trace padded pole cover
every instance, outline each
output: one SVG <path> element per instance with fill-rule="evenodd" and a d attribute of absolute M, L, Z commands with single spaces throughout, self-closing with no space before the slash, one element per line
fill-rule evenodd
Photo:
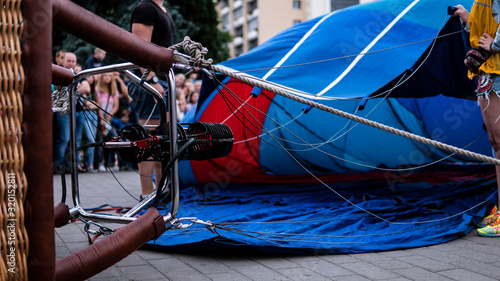
<path fill-rule="evenodd" d="M 28 233 L 29 243 L 28 266 L 28 280 L 53 280 L 55 275 L 55 256 L 53 186 L 52 159 L 52 131 L 51 88 L 51 76 L 52 44 L 51 40 L 52 28 L 52 17 L 51 0 L 22 0 L 22 13 L 24 17 L 24 23 L 22 61 L 26 78 L 23 101 L 24 107 L 24 136 L 25 172 L 28 184 L 25 206 L 25 223 Z"/>
<path fill-rule="evenodd" d="M 52 65 L 52 84 L 62 86 L 67 86 L 71 84 L 73 80 L 74 76 L 73 72 L 69 69 L 53 64 Z"/>
<path fill-rule="evenodd" d="M 54 215 L 55 227 L 61 227 L 65 225 L 70 221 L 71 217 L 68 206 L 62 202 L 59 203 L 59 204 L 54 207 Z"/>
<path fill-rule="evenodd" d="M 158 73 L 168 73 L 172 65 L 173 57 L 173 51 L 159 46 L 149 42 L 111 23 L 68 0 L 53 0 L 53 25 L 91 44 L 130 62 Z"/>
<path fill-rule="evenodd" d="M 148 211 L 136 220 L 98 242 L 87 247 L 79 251 L 61 259 L 56 262 L 56 280 L 60 281 L 65 280 L 71 281 L 88 279 L 126 257 L 135 251 L 141 246 L 150 240 L 158 238 L 166 229 L 165 223 L 161 215 L 156 208 L 150 208 Z"/>

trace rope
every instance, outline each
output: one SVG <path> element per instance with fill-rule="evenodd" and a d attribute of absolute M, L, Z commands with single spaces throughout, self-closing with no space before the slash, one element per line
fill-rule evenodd
<path fill-rule="evenodd" d="M 51 96 L 52 98 L 52 108 L 53 112 L 58 112 L 62 115 L 69 113 L 69 94 L 68 87 L 66 86 L 55 86 L 54 85 L 55 89 Z"/>
<path fill-rule="evenodd" d="M 212 65 L 213 61 L 212 59 L 205 59 L 204 56 L 208 53 L 208 49 L 201 44 L 190 39 L 187 35 L 182 42 L 176 44 L 169 47 L 170 50 L 176 50 L 183 47 L 184 51 L 192 58 L 189 60 L 189 64 L 195 67 L 208 68 Z"/>
<path fill-rule="evenodd" d="M 240 73 L 220 65 L 212 65 L 212 59 L 205 60 L 204 55 L 209 51 L 199 43 L 192 41 L 189 37 L 185 37 L 184 41 L 171 47 L 172 48 L 177 48 L 180 46 L 193 57 L 189 61 L 191 65 L 198 67 L 203 67 L 220 73 L 232 77 L 250 85 L 255 86 L 280 95 L 284 97 L 316 108 L 354 121 L 363 124 L 400 136 L 404 137 L 426 144 L 431 145 L 437 148 L 450 151 L 456 154 L 462 155 L 485 162 L 500 166 L 500 160 L 477 153 L 462 149 L 427 138 L 408 132 L 398 129 L 354 115 L 304 98 L 293 95 L 270 83 L 252 76 Z"/>

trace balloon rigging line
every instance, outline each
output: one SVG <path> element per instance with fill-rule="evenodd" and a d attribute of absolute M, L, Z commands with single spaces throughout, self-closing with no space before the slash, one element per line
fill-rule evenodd
<path fill-rule="evenodd" d="M 281 85 L 274 82 L 269 81 L 249 75 L 245 75 L 245 71 L 237 71 L 231 69 L 234 73 L 244 75 L 245 78 L 256 80 L 265 83 L 281 89 L 286 92 L 294 93 L 295 95 L 313 99 L 318 100 L 367 100 L 375 98 L 384 95 L 388 92 L 393 90 L 395 87 L 392 88 L 379 94 L 367 97 L 355 98 L 328 97 L 308 93 Z M 408 80 L 416 73 L 427 60 L 432 52 L 438 39 L 442 38 L 443 36 L 436 36 L 435 38 L 424 40 L 427 41 L 433 40 L 431 47 L 425 59 L 420 64 L 401 84 L 405 83 Z M 444 25 L 448 17 L 445 17 L 441 25 L 441 29 Z M 399 47 L 397 46 L 381 50 L 380 51 L 390 50 Z M 459 31 L 444 35 L 447 36 L 457 33 L 461 33 L 463 31 Z M 353 56 L 358 56 L 362 54 L 352 55 Z M 310 64 L 319 63 L 317 62 L 312 62 Z M 225 67 L 224 68 L 229 70 L 229 68 Z M 229 75 L 227 75 L 233 77 L 235 76 Z M 256 85 L 252 83 L 248 84 Z M 396 85 L 396 87 L 399 86 L 401 85 Z M 414 44 L 413 42 L 409 44 Z M 370 52 L 366 53 L 369 54 Z"/>
<path fill-rule="evenodd" d="M 288 140 L 274 136 L 272 138 L 281 140 L 285 142 L 294 144 L 299 145 L 309 146 L 312 148 L 310 150 L 286 149 L 289 151 L 295 151 L 295 152 L 315 150 L 326 155 L 334 158 L 338 160 L 343 161 L 355 165 L 367 168 L 384 171 L 399 172 L 415 170 L 433 165 L 443 161 L 456 154 L 452 153 L 444 157 L 433 162 L 417 166 L 414 166 L 406 168 L 387 168 L 379 167 L 352 161 L 332 154 L 320 149 L 313 144 L 310 144 L 306 141 L 302 139 L 297 135 L 263 112 L 256 108 L 251 105 L 246 104 L 254 110 L 264 115 L 280 127 L 274 129 L 282 128 L 292 135 L 303 142 L 301 144 Z M 227 92 L 231 94 L 234 99 L 242 101 L 242 99 L 240 98 L 218 80 L 217 81 Z M 281 150 L 287 148 L 280 147 L 273 144 L 261 138 L 261 142 L 262 141 L 271 146 Z M 472 142 L 462 148 L 466 148 L 478 141 L 486 133 L 484 133 Z M 265 132 L 259 135 L 270 135 L 270 131 L 266 130 Z M 246 126 L 245 127 L 258 138 L 258 135 L 251 130 Z M 260 127 L 254 124 L 254 127 L 260 130 L 264 126 Z M 221 96 L 225 96 L 226 104 L 228 99 L 221 91 Z M 245 117 L 251 124 L 251 120 Z M 355 126 L 360 125 L 357 122 Z M 239 143 L 244 142 L 245 140 L 238 142 Z M 241 115 L 245 116 L 244 114 Z"/>
<path fill-rule="evenodd" d="M 365 55 L 364 53 L 370 50 L 376 44 L 402 19 L 420 0 L 415 0 L 409 5 L 395 18 L 382 30 L 382 32 L 377 35 L 363 50 L 359 55 L 354 58 L 354 59 L 344 71 L 332 82 L 325 88 L 321 92 L 316 95 L 318 96 L 322 96 L 341 82 L 354 68 Z"/>
<path fill-rule="evenodd" d="M 465 32 L 462 30 L 456 31 L 441 35 L 439 35 L 433 38 L 426 39 L 419 41 L 409 43 L 395 46 L 382 49 L 363 53 L 362 52 L 355 54 L 332 58 L 323 60 L 319 60 L 315 61 L 283 66 L 275 67 L 264 68 L 249 70 L 241 70 L 237 73 L 247 73 L 263 71 L 275 69 L 297 67 L 328 62 L 337 60 L 346 59 L 359 56 L 360 55 L 372 54 L 391 50 L 405 47 L 418 44 L 443 38 Z"/>
<path fill-rule="evenodd" d="M 454 152 L 472 158 L 485 162 L 491 163 L 496 165 L 500 165 L 500 160 L 490 157 L 469 151 L 468 151 L 427 138 L 402 130 L 395 128 L 354 115 L 335 108 L 331 107 L 290 94 L 280 90 L 281 89 L 272 89 L 263 83 L 252 81 L 238 75 L 218 66 L 212 66 L 212 69 L 233 77 L 239 79 L 243 82 L 257 86 L 288 98 L 302 103 L 319 109 L 323 111 L 329 112 L 355 121 L 373 127 L 401 136 L 409 138 L 422 143 L 431 145 L 436 147 Z"/>
<path fill-rule="evenodd" d="M 384 99 L 395 89 L 403 84 L 411 78 L 422 66 L 428 59 L 433 50 L 435 46 L 436 40 L 439 36 L 435 37 L 430 49 L 425 58 L 411 74 L 403 81 L 400 81 L 404 78 L 404 74 L 398 83 L 390 89 L 384 92 L 386 95 Z M 369 168 L 379 169 L 387 171 L 402 171 L 399 169 L 387 169 L 371 166 L 364 164 L 348 161 L 345 159 L 339 158 L 333 155 L 329 155 L 335 158 L 348 162 L 352 164 L 361 166 Z M 422 166 L 423 167 L 429 166 L 435 163 L 439 163 L 457 153 L 453 151 L 453 153 L 447 156 L 432 163 L 427 164 Z M 266 113 L 260 112 L 265 115 L 269 118 L 274 122 L 279 125 L 279 123 L 265 114 Z M 441 25 L 441 29 L 446 21 L 447 17 L 446 16 Z M 418 169 L 420 167 L 411 167 L 410 170 Z M 477 140 L 470 144 L 464 147 L 467 147 L 472 144 L 476 142 Z M 312 145 L 304 141 L 305 145 Z M 285 128 L 283 128 L 292 134 L 294 134 Z M 291 141 L 282 139 L 284 141 L 290 142 Z M 235 98 L 237 97 L 231 92 Z M 355 125 L 355 126 L 359 125 L 359 122 Z M 322 150 L 321 152 L 328 154 Z M 252 107 L 254 109 L 258 111 L 256 108 Z M 310 148 L 314 150 L 314 147 Z M 375 110 L 376 106 L 375 108 L 371 111 Z M 482 137 L 481 135 L 478 139 Z M 218 81 L 221 85 L 220 81 Z M 229 89 L 225 89 L 229 91 Z"/>
<path fill-rule="evenodd" d="M 256 122 L 261 126 L 262 130 L 264 130 L 284 152 L 288 154 L 291 159 L 295 162 L 305 171 L 309 174 L 317 181 L 321 184 L 329 189 L 339 197 L 346 202 L 367 213 L 387 223 L 392 224 L 417 224 L 433 222 L 441 221 L 449 219 L 467 212 L 483 204 L 488 201 L 482 202 L 471 208 L 465 211 L 461 212 L 457 214 L 448 216 L 449 217 L 439 219 L 426 221 L 408 222 L 402 223 L 404 222 L 393 222 L 386 219 L 365 209 L 351 201 L 347 198 L 343 196 L 338 192 L 334 189 L 328 185 L 313 173 L 306 167 L 295 157 L 271 134 L 269 134 L 268 130 L 257 120 L 251 115 Z M 248 114 L 248 112 L 244 106 L 243 108 Z M 220 83 L 222 82 L 216 80 Z M 230 94 L 232 92 L 229 90 Z M 297 135 L 296 137 L 300 139 Z M 287 130 L 286 128 L 283 129 Z"/>
<path fill-rule="evenodd" d="M 247 100 L 242 103 L 238 108 L 231 112 L 233 113 L 231 114 L 223 121 L 220 123 L 225 124 L 235 113 L 235 112 L 239 111 L 241 108 L 242 107 L 249 102 L 252 97 L 251 95 L 250 95 Z"/>

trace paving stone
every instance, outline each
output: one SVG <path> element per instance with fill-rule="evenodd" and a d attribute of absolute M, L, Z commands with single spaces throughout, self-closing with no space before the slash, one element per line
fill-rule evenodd
<path fill-rule="evenodd" d="M 457 249 L 457 247 L 461 247 L 463 246 L 459 239 L 451 241 L 450 241 L 446 243 L 435 245 L 427 247 L 426 248 L 430 250 L 442 251 L 446 252 L 447 251 L 453 251 Z"/>
<path fill-rule="evenodd" d="M 468 249 L 461 249 L 454 251 L 450 252 L 455 254 L 466 258 L 469 259 L 486 263 L 494 262 L 496 260 L 500 260 L 499 254 L 497 251 L 491 250 L 487 255 L 485 252 L 481 252 L 473 250 L 471 246 L 471 249 L 467 248 Z"/>
<path fill-rule="evenodd" d="M 390 271 L 380 267 L 378 267 L 367 262 L 357 262 L 355 263 L 350 263 L 342 264 L 341 266 L 349 270 L 367 278 L 373 280 L 387 280 L 387 279 L 400 277 L 400 276 Z"/>
<path fill-rule="evenodd" d="M 294 262 L 289 259 L 281 257 L 272 257 L 266 256 L 268 257 L 261 257 L 257 258 L 253 257 L 251 259 L 256 262 L 269 268 L 276 270 L 276 269 L 295 268 L 300 267 L 300 265 Z"/>
<path fill-rule="evenodd" d="M 89 245 L 88 242 L 69 242 L 64 244 L 71 254 L 85 248 L 86 247 Z"/>
<path fill-rule="evenodd" d="M 500 277 L 500 268 L 497 266 L 490 264 L 478 261 L 467 259 L 469 260 L 465 260 L 455 261 L 451 263 L 462 269 L 468 270 L 468 271 L 486 275 L 491 277 L 495 276 L 496 278 Z"/>
<path fill-rule="evenodd" d="M 126 277 L 122 276 L 123 277 L 97 277 L 97 276 L 89 279 L 89 281 L 129 281 L 130 279 Z"/>
<path fill-rule="evenodd" d="M 292 280 L 301 280 L 299 281 L 307 280 L 318 281 L 329 280 L 329 279 L 314 272 L 308 269 L 304 268 L 300 267 L 302 268 L 298 268 L 280 269 L 276 271 Z"/>
<path fill-rule="evenodd" d="M 413 248 L 412 250 L 405 250 L 395 251 L 379 252 L 380 255 L 394 258 L 407 256 L 411 256 Z M 355 254 L 354 256 L 356 256 Z"/>
<path fill-rule="evenodd" d="M 221 274 L 226 273 L 234 271 L 226 265 L 210 257 L 204 256 L 187 255 L 175 254 L 174 257 L 180 260 L 194 268 L 195 268 L 199 271 L 203 272 L 205 274 Z"/>
<path fill-rule="evenodd" d="M 57 241 L 56 244 L 56 249 L 55 247 L 56 253 L 56 258 L 58 259 L 69 255 L 70 253 L 66 246 L 63 245 L 59 246 L 58 245 Z"/>
<path fill-rule="evenodd" d="M 340 266 L 324 260 L 302 260 L 297 262 L 301 267 L 306 268 L 310 270 L 328 278 L 351 275 L 354 273 Z"/>
<path fill-rule="evenodd" d="M 165 276 L 160 273 L 157 269 L 149 265 L 141 265 L 137 266 L 131 266 L 115 267 L 122 272 L 122 274 L 132 280 L 168 280 Z"/>
<path fill-rule="evenodd" d="M 412 267 L 412 265 L 394 258 L 386 258 L 382 257 L 384 258 L 380 258 L 369 261 L 372 264 L 379 267 L 389 270 L 399 269 Z"/>
<path fill-rule="evenodd" d="M 411 280 L 418 281 L 442 281 L 453 280 L 437 273 L 435 273 L 425 269 L 417 267 L 411 267 L 413 268 L 399 269 L 394 270 L 395 273 L 400 275 Z"/>
<path fill-rule="evenodd" d="M 444 261 L 448 262 L 461 260 L 466 259 L 465 257 L 458 255 L 455 254 L 451 252 L 453 250 L 446 250 L 444 251 L 434 247 L 427 247 L 417 251 L 414 251 L 414 254 L 416 254 L 427 257 L 428 258 L 439 261 Z M 455 246 L 455 250 L 456 252 L 456 248 Z"/>
<path fill-rule="evenodd" d="M 352 275 L 350 276 L 334 277 L 330 280 L 339 281 L 369 281 L 371 280 L 364 277 L 357 275 Z"/>
<path fill-rule="evenodd" d="M 92 281 L 95 278 L 111 279 L 115 278 L 115 280 L 125 280 L 122 278 L 129 279 L 124 274 L 115 267 L 114 266 L 109 268 L 108 268 L 91 278 Z"/>
<path fill-rule="evenodd" d="M 123 266 L 132 266 L 143 265 L 147 265 L 148 263 L 136 253 L 132 253 L 132 254 L 128 256 L 124 259 L 116 264 L 116 266 L 122 267 Z"/>
<path fill-rule="evenodd" d="M 341 264 L 346 263 L 359 262 L 359 259 L 356 258 L 356 255 L 321 255 L 323 256 L 319 256 L 319 258 L 325 260 L 334 264 Z"/>
<path fill-rule="evenodd" d="M 176 258 L 167 258 L 169 259 L 157 260 L 151 260 L 150 265 L 155 268 L 170 280 L 210 280 L 206 277 L 199 271 L 190 266 L 186 263 Z"/>
<path fill-rule="evenodd" d="M 356 255 L 356 259 L 362 260 L 379 267 L 386 269 L 391 269 L 406 268 L 411 267 L 413 266 L 409 264 L 399 260 L 395 258 L 385 256 L 380 253 L 370 253 L 366 254 Z M 404 256 L 402 257 L 406 257 L 408 256 Z"/>
<path fill-rule="evenodd" d="M 167 253 L 160 251 L 156 251 L 145 249 L 140 249 L 136 251 L 136 254 L 140 256 L 142 258 L 146 260 L 162 259 L 173 258 L 173 256 Z"/>
<path fill-rule="evenodd" d="M 260 264 L 253 260 L 246 259 L 245 257 L 237 256 L 214 256 L 213 258 L 218 261 L 234 269 L 235 268 L 249 266 L 253 266 L 260 265 Z"/>
<path fill-rule="evenodd" d="M 259 265 L 241 266 L 233 269 L 248 278 L 252 280 L 282 280 L 286 279 L 286 277 L 280 273 L 276 271 L 274 271 L 262 265 L 258 264 Z"/>
<path fill-rule="evenodd" d="M 218 274 L 207 274 L 207 276 L 210 280 L 225 281 L 236 281 L 234 280 L 243 281 L 252 281 L 252 279 L 250 279 L 243 275 L 235 271 L 231 272 Z M 289 280 L 287 279 L 277 279 L 280 280 Z"/>
<path fill-rule="evenodd" d="M 497 279 L 490 278 L 464 269 L 453 269 L 455 270 L 444 271 L 439 273 L 450 278 L 454 280 L 461 281 L 468 281 L 472 280 L 479 281 L 479 280 L 484 281 L 490 281 L 499 280 Z"/>
<path fill-rule="evenodd" d="M 491 254 L 492 250 L 492 249 L 496 249 L 497 251 L 493 253 L 499 258 L 489 260 L 491 261 L 500 259 L 500 253 L 499 240 L 492 238 L 482 238 L 482 240 L 478 243 L 474 245 L 467 245 L 464 249 L 470 250 L 479 253 Z M 487 242 L 491 241 L 492 243 L 490 244 Z M 483 244 L 483 243 L 487 243 L 488 244 Z"/>
<path fill-rule="evenodd" d="M 422 256 L 418 255 L 414 255 L 416 256 L 408 257 L 401 257 L 397 259 L 399 260 L 418 267 L 425 268 L 426 270 L 434 272 L 454 269 L 457 267 L 456 266 L 443 262 L 442 262 Z"/>

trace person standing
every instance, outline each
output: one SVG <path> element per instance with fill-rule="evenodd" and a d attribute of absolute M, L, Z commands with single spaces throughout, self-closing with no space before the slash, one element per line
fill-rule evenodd
<path fill-rule="evenodd" d="M 54 165 L 53 170 L 55 174 L 59 174 L 63 172 L 62 168 L 69 142 L 70 138 L 69 124 L 69 115 L 64 113 L 64 115 L 59 112 L 55 112 L 55 122 L 56 128 L 54 151 Z M 63 67 L 69 69 L 74 69 L 76 65 L 77 61 L 76 55 L 68 51 L 64 56 L 62 64 Z M 70 171 L 68 166 L 65 170 Z"/>
<path fill-rule="evenodd" d="M 64 61 L 64 57 L 67 52 L 66 50 L 60 50 L 56 52 L 54 60 L 56 65 L 61 66 L 62 66 Z"/>
<path fill-rule="evenodd" d="M 163 47 L 170 47 L 173 43 L 174 22 L 168 10 L 163 6 L 164 0 L 141 0 L 134 9 L 131 15 L 131 32 L 145 40 Z M 138 119 L 140 125 L 160 125 L 160 114 L 156 102 L 153 97 L 133 83 L 129 83 L 128 90 L 130 95 L 134 101 L 135 106 Z M 144 161 L 138 164 L 141 186 L 142 197 L 151 193 L 154 191 L 153 180 L 153 172 L 157 180 L 157 186 L 161 177 L 161 162 Z M 161 77 L 157 77 L 155 73 L 151 72 L 145 80 L 163 95 L 168 84 Z M 141 77 L 146 69 L 140 69 L 135 73 Z"/>
<path fill-rule="evenodd" d="M 104 141 L 108 141 L 113 137 L 117 136 L 116 132 L 113 128 L 112 124 L 112 120 L 119 107 L 119 96 L 116 84 L 114 73 L 104 73 L 99 76 L 95 89 L 103 117 L 100 121 L 101 128 L 104 132 L 103 135 Z M 115 170 L 119 169 L 115 166 L 115 153 L 105 148 L 104 150 L 100 155 L 103 159 L 97 159 L 99 164 L 98 171 L 102 172 L 106 171 L 106 167 Z"/>
<path fill-rule="evenodd" d="M 473 5 L 470 13 L 461 5 L 455 6 L 456 10 L 453 16 L 458 16 L 466 27 L 465 29 L 470 32 L 470 44 L 476 54 L 483 53 L 486 60 L 482 63 L 474 60 L 470 55 L 466 56 L 465 62 L 469 70 L 468 75 L 470 79 L 477 77 L 479 82 L 476 92 L 486 128 L 488 132 L 490 142 L 493 148 L 496 159 L 500 159 L 500 129 L 497 123 L 500 113 L 500 15 L 500 0 L 476 0 Z M 479 223 L 477 233 L 482 236 L 495 237 L 500 236 L 500 213 L 495 206 L 490 214 Z M 496 173 L 499 198 L 500 203 L 500 166 L 496 166 Z"/>
<path fill-rule="evenodd" d="M 96 68 L 102 66 L 102 62 L 106 56 L 106 51 L 103 50 L 99 48 L 95 48 L 94 53 L 95 54 L 90 55 L 85 63 L 83 67 L 84 71 L 85 69 L 89 69 Z"/>

